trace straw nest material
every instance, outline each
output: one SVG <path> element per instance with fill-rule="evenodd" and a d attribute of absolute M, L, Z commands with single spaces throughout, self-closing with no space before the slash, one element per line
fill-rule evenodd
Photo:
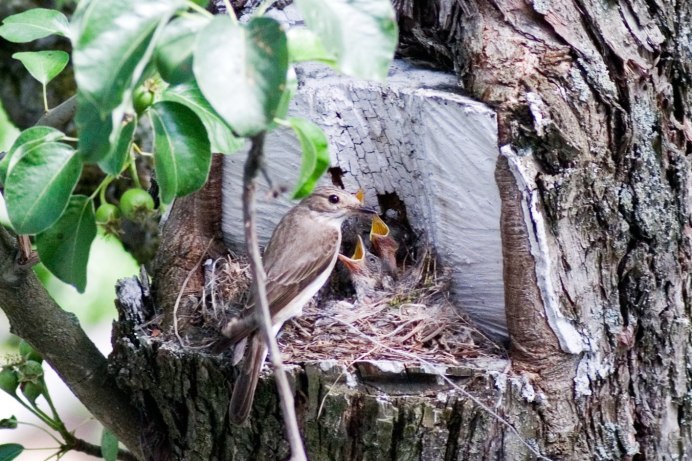
<path fill-rule="evenodd" d="M 398 279 L 386 290 L 379 292 L 373 302 L 359 302 L 349 293 L 349 283 L 343 281 L 345 271 L 337 270 L 328 285 L 303 310 L 303 315 L 286 323 L 279 337 L 279 343 L 285 363 L 300 363 L 308 361 L 337 360 L 347 364 L 360 360 L 392 360 L 410 362 L 418 359 L 442 365 L 457 365 L 466 358 L 503 355 L 503 350 L 481 333 L 461 310 L 453 305 L 448 296 L 450 271 L 439 268 L 432 253 L 425 251 L 418 264 L 403 270 Z M 247 304 L 251 287 L 247 264 L 235 258 L 226 257 L 216 261 L 211 266 L 207 296 L 207 307 L 221 323 Z"/>

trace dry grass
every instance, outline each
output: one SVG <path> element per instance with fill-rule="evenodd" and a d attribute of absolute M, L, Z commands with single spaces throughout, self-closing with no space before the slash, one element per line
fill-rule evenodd
<path fill-rule="evenodd" d="M 356 360 L 393 360 L 411 362 L 411 355 L 435 364 L 456 365 L 467 358 L 502 355 L 502 349 L 486 338 L 448 298 L 449 272 L 438 268 L 434 257 L 427 251 L 419 263 L 405 270 L 389 290 L 378 293 L 378 300 L 371 303 L 361 303 L 332 291 L 320 297 L 327 300 L 320 303 L 312 302 L 305 306 L 302 316 L 287 323 L 280 334 L 279 344 L 286 363 L 298 363 L 330 359 L 350 363 Z M 246 302 L 250 288 L 247 267 L 241 261 L 225 258 L 215 262 L 208 280 L 212 281 L 207 311 L 211 310 L 215 319 L 227 318 L 229 310 L 236 310 Z"/>

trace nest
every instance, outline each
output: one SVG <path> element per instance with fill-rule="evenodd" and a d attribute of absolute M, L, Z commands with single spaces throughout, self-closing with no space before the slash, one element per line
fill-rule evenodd
<path fill-rule="evenodd" d="M 377 295 L 376 301 L 359 303 L 349 292 L 350 287 L 337 280 L 344 275 L 336 272 L 331 283 L 321 291 L 317 298 L 304 307 L 302 316 L 287 322 L 279 335 L 279 344 L 285 363 L 302 363 L 308 361 L 336 360 L 347 364 L 361 360 L 392 360 L 405 362 L 424 361 L 436 364 L 454 366 L 469 358 L 504 355 L 503 350 L 477 329 L 464 313 L 449 301 L 450 271 L 438 267 L 434 255 L 426 250 L 417 264 L 402 271 L 397 281 Z M 246 303 L 250 286 L 247 265 L 238 259 L 225 258 L 214 263 L 213 309 L 219 314 L 218 305 L 226 306 L 221 313 L 226 319 Z"/>

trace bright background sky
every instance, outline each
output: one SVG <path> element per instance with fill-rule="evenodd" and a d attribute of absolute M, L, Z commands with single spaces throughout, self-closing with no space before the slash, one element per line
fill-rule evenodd
<path fill-rule="evenodd" d="M 84 293 L 80 294 L 72 287 L 63 283 L 54 277 L 41 265 L 35 267 L 36 272 L 52 296 L 63 309 L 75 313 L 89 336 L 99 349 L 106 355 L 111 351 L 110 339 L 111 323 L 116 318 L 115 301 L 115 284 L 118 279 L 138 274 L 138 267 L 133 258 L 125 251 L 117 239 L 100 234 L 91 246 L 88 268 L 87 287 Z M 100 445 L 101 428 L 48 365 L 44 364 L 47 386 L 59 414 L 69 431 L 76 430 L 76 436 Z M 46 460 L 55 450 L 32 450 L 39 448 L 55 448 L 58 444 L 41 429 L 21 423 L 17 430 L 0 430 L 0 443 L 20 443 L 28 449 L 18 457 L 18 461 Z M 0 391 L 0 419 L 15 415 L 20 422 L 35 424 L 51 431 L 6 393 Z M 0 309 L 0 365 L 6 362 L 8 354 L 16 354 L 19 338 L 10 334 L 10 326 L 4 314 Z M 0 151 L 7 151 L 19 132 L 7 120 L 5 113 L 0 106 Z M 61 459 L 68 461 L 93 460 L 97 458 L 71 451 Z M 0 194 L 0 224 L 8 224 L 4 202 Z M 36 402 L 45 412 L 50 413 L 43 397 L 39 397 Z"/>

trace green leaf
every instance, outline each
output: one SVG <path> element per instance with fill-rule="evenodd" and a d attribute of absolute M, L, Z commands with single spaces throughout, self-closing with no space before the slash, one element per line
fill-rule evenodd
<path fill-rule="evenodd" d="M 295 27 L 288 30 L 287 34 L 289 57 L 290 62 L 318 61 L 326 64 L 333 65 L 337 63 L 335 56 L 326 51 L 319 38 L 312 30 L 302 27 Z"/>
<path fill-rule="evenodd" d="M 17 420 L 17 418 L 13 415 L 9 418 L 0 419 L 0 429 L 16 429 L 18 425 Z"/>
<path fill-rule="evenodd" d="M 289 122 L 296 134 L 299 140 L 303 154 L 301 169 L 299 180 L 293 195 L 295 199 L 307 196 L 313 189 L 319 179 L 329 166 L 330 161 L 327 138 L 323 131 L 316 125 L 308 120 L 297 118 L 290 118 Z"/>
<path fill-rule="evenodd" d="M 81 174 L 82 163 L 70 145 L 56 142 L 49 142 L 36 145 L 24 153 L 10 170 L 6 181 L 5 198 L 10 220 L 15 230 L 21 234 L 36 234 L 48 228 L 56 222 L 67 205 L 69 197 Z"/>
<path fill-rule="evenodd" d="M 294 95 L 297 90 L 298 84 L 297 76 L 293 67 L 289 67 L 289 70 L 287 74 L 286 84 L 276 111 L 275 118 L 280 119 L 285 118 L 288 112 L 290 103 Z"/>
<path fill-rule="evenodd" d="M 111 175 L 116 176 L 120 174 L 128 161 L 130 157 L 130 151 L 132 146 L 135 129 L 137 125 L 136 117 L 125 122 L 121 123 L 116 141 L 108 154 L 105 158 L 98 162 L 99 167 L 105 172 Z"/>
<path fill-rule="evenodd" d="M 0 461 L 10 461 L 15 459 L 24 451 L 24 447 L 19 444 L 9 443 L 11 444 L 0 444 Z"/>
<path fill-rule="evenodd" d="M 179 84 L 193 79 L 192 62 L 192 56 L 197 32 L 209 23 L 210 19 L 199 15 L 179 17 L 167 24 L 157 45 L 154 56 L 158 70 L 164 80 L 172 84 Z"/>
<path fill-rule="evenodd" d="M 390 0 L 296 0 L 297 5 L 303 15 L 306 25 L 320 37 L 325 49 L 337 58 L 339 68 L 343 73 L 357 77 L 376 80 L 385 80 L 398 40 L 398 29 L 394 11 Z"/>
<path fill-rule="evenodd" d="M 215 110 L 238 136 L 251 136 L 267 129 L 274 117 L 284 89 L 288 64 L 288 54 L 286 37 L 280 24 L 274 20 L 266 17 L 254 18 L 245 26 L 232 23 L 228 16 L 216 16 L 198 35 L 194 53 L 193 70 L 202 93 Z"/>
<path fill-rule="evenodd" d="M 64 282 L 74 285 L 81 294 L 86 287 L 87 265 L 90 247 L 96 235 L 97 229 L 95 218 L 93 202 L 87 196 L 75 195 L 70 198 L 67 208 L 61 217 L 52 227 L 36 236 L 36 246 L 42 262 L 54 275 Z"/>
<path fill-rule="evenodd" d="M 102 432 L 101 441 L 101 454 L 105 461 L 116 461 L 118 453 L 118 438 L 110 431 L 104 427 Z"/>
<path fill-rule="evenodd" d="M 177 102 L 183 104 L 195 112 L 205 126 L 208 134 L 212 152 L 219 153 L 230 154 L 241 148 L 245 141 L 234 136 L 232 131 L 216 113 L 204 97 L 194 80 L 187 83 L 170 87 L 166 89 L 162 95 L 162 99 Z"/>
<path fill-rule="evenodd" d="M 69 56 L 66 52 L 57 50 L 51 50 L 49 51 L 19 52 L 12 55 L 13 58 L 22 62 L 25 67 L 34 78 L 45 86 L 65 68 L 69 60 Z"/>
<path fill-rule="evenodd" d="M 116 124 L 113 121 L 114 114 L 110 113 L 103 115 L 99 112 L 98 108 L 78 92 L 77 97 L 77 108 L 75 116 L 75 122 L 77 126 L 79 135 L 79 141 L 78 146 L 79 154 L 85 162 L 98 162 L 107 156 L 111 151 L 111 136 L 115 133 L 113 128 Z"/>
<path fill-rule="evenodd" d="M 35 8 L 21 13 L 6 17 L 0 27 L 0 37 L 11 42 L 18 43 L 28 42 L 54 34 L 69 37 L 69 26 L 67 18 L 60 12 L 55 10 L 39 8 Z"/>
<path fill-rule="evenodd" d="M 164 203 L 170 203 L 175 196 L 181 196 L 194 192 L 203 186 L 206 181 L 209 172 L 211 161 L 211 150 L 205 127 L 197 115 L 190 109 L 184 105 L 170 101 L 164 101 L 154 104 L 149 110 L 154 130 L 154 154 L 156 174 L 161 191 L 161 198 Z"/>
<path fill-rule="evenodd" d="M 44 372 L 41 363 L 33 360 L 27 360 L 21 364 L 17 367 L 20 379 L 20 382 L 32 382 L 39 383 L 44 376 Z"/>
<path fill-rule="evenodd" d="M 73 31 L 74 40 L 73 63 L 79 93 L 98 109 L 102 121 L 110 111 L 121 104 L 127 92 L 131 91 L 140 77 L 153 50 L 153 39 L 158 29 L 162 28 L 176 11 L 186 5 L 184 0 L 92 0 L 80 2 L 73 18 Z"/>
<path fill-rule="evenodd" d="M 10 148 L 7 154 L 0 162 L 0 184 L 4 184 L 8 173 L 17 161 L 25 152 L 39 144 L 58 140 L 66 136 L 62 132 L 51 127 L 43 126 L 33 126 L 21 132 Z"/>

